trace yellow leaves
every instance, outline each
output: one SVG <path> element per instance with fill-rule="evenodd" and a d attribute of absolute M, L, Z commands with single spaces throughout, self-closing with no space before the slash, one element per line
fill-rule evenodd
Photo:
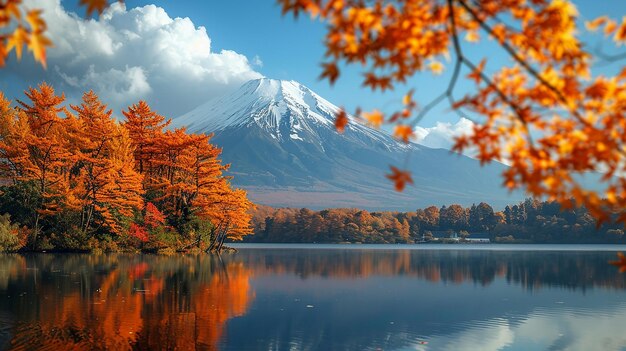
<path fill-rule="evenodd" d="M 7 25 L 10 21 L 12 17 L 17 20 L 21 19 L 21 13 L 19 8 L 20 0 L 7 0 L 4 5 L 5 6 L 0 6 L 0 27 Z"/>
<path fill-rule="evenodd" d="M 394 184 L 395 190 L 399 192 L 402 192 L 406 186 L 406 184 L 413 184 L 413 180 L 412 180 L 410 172 L 401 170 L 398 168 L 390 165 L 391 174 L 387 174 L 386 177 L 391 180 Z"/>
<path fill-rule="evenodd" d="M 337 114 L 335 118 L 335 126 L 336 130 L 340 133 L 343 133 L 347 124 L 348 124 L 348 120 L 347 113 L 342 108 Z"/>
<path fill-rule="evenodd" d="M 444 69 L 444 65 L 441 62 L 434 60 L 430 62 L 428 66 L 430 70 L 431 70 L 433 74 L 438 75 L 442 73 Z"/>
<path fill-rule="evenodd" d="M 405 143 L 409 143 L 410 139 L 414 136 L 412 127 L 411 126 L 399 124 L 395 128 L 393 133 L 394 137 L 395 137 L 401 140 Z"/>
<path fill-rule="evenodd" d="M 619 27 L 616 31 L 614 38 L 614 40 L 618 42 L 622 42 L 626 41 L 626 15 L 624 18 L 623 16 L 622 22 Z"/>
<path fill-rule="evenodd" d="M 52 41 L 46 36 L 47 26 L 43 18 L 41 9 L 34 9 L 29 11 L 24 15 L 26 11 L 21 0 L 5 0 L 0 3 L 0 30 L 4 29 L 11 28 L 8 33 L 4 33 L 0 32 L 0 67 L 4 66 L 7 58 L 11 51 L 15 50 L 17 59 L 20 60 L 22 55 L 24 44 L 33 54 L 34 59 L 46 69 L 46 53 L 47 47 L 53 46 Z M 81 0 L 79 4 L 87 6 L 88 16 L 94 11 L 102 13 L 108 5 L 108 0 Z M 13 24 L 13 19 L 17 22 Z"/>
<path fill-rule="evenodd" d="M 321 11 L 320 6 L 316 3 L 312 1 L 308 1 L 305 6 L 305 10 L 310 13 L 311 18 L 315 18 L 319 15 Z"/>
<path fill-rule="evenodd" d="M 586 21 L 585 24 L 587 30 L 591 31 L 595 31 L 601 26 L 606 24 L 609 19 L 607 16 L 602 16 L 590 21 Z"/>
<path fill-rule="evenodd" d="M 477 31 L 473 30 L 469 30 L 471 31 L 467 31 L 465 36 L 465 40 L 472 43 L 475 43 L 480 41 L 480 36 Z"/>
<path fill-rule="evenodd" d="M 7 51 L 9 52 L 14 49 L 15 49 L 18 60 L 21 59 L 23 46 L 28 43 L 29 35 L 28 31 L 24 27 L 19 26 L 13 33 L 9 38 L 7 42 Z"/>
<path fill-rule="evenodd" d="M 553 9 L 557 10 L 562 14 L 565 16 L 575 16 L 579 13 L 578 12 L 575 5 L 571 2 L 567 0 L 553 0 L 548 7 L 549 9 Z"/>
<path fill-rule="evenodd" d="M 414 91 L 412 88 L 408 93 L 403 96 L 403 98 L 402 102 L 405 106 L 414 105 L 414 102 L 412 96 Z"/>
<path fill-rule="evenodd" d="M 591 31 L 596 31 L 599 27 L 604 26 L 604 31 L 603 31 L 606 36 L 610 35 L 614 33 L 613 40 L 619 43 L 626 41 L 626 15 L 622 19 L 622 23 L 618 26 L 617 22 L 610 18 L 606 16 L 602 16 L 590 21 L 585 23 L 587 29 Z"/>
<path fill-rule="evenodd" d="M 31 30 L 36 33 L 38 32 L 42 32 L 46 30 L 47 26 L 44 20 L 41 18 L 42 10 L 30 10 L 26 16 L 26 20 L 30 26 Z"/>
<path fill-rule="evenodd" d="M 384 117 L 383 113 L 376 109 L 375 109 L 371 112 L 363 112 L 362 115 L 365 120 L 371 125 L 376 128 L 378 128 L 382 125 L 384 121 Z"/>
<path fill-rule="evenodd" d="M 610 19 L 606 21 L 606 22 L 604 30 L 604 34 L 608 36 L 609 35 L 613 33 L 617 28 L 617 23 L 614 21 Z"/>
<path fill-rule="evenodd" d="M 47 66 L 46 61 L 46 47 L 52 45 L 52 42 L 41 33 L 33 33 L 30 38 L 28 47 L 31 52 L 32 50 L 35 60 L 41 63 L 44 68 Z"/>
<path fill-rule="evenodd" d="M 622 252 L 618 252 L 617 257 L 618 259 L 614 261 L 610 261 L 609 263 L 619 268 L 619 272 L 622 273 L 626 272 L 626 257 Z"/>
<path fill-rule="evenodd" d="M 26 16 L 26 22 L 30 25 L 28 29 L 20 23 L 6 39 L 6 49 L 1 41 L 0 44 L 0 66 L 3 66 L 7 55 L 13 50 L 15 50 L 17 59 L 21 60 L 24 44 L 32 52 L 36 61 L 41 63 L 46 68 L 46 47 L 51 46 L 51 41 L 45 37 L 46 26 L 45 22 L 41 17 L 41 10 L 30 10 Z"/>

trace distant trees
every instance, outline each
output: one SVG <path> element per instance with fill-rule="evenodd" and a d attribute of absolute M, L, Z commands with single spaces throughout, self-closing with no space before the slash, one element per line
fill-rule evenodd
<path fill-rule="evenodd" d="M 457 231 L 468 227 L 468 222 L 467 213 L 465 209 L 461 206 L 457 204 L 453 204 L 448 207 L 443 206 L 440 211 L 440 227 L 451 229 Z"/>
<path fill-rule="evenodd" d="M 15 108 L 0 93 L 0 213 L 9 213 L 11 218 L 29 231 L 28 246 L 32 249 L 88 249 L 104 245 L 108 250 L 118 245 L 157 250 L 162 248 L 179 249 L 193 246 L 221 250 L 225 238 L 238 239 L 250 233 L 248 209 L 252 206 L 244 191 L 232 188 L 227 177 L 222 172 L 228 168 L 219 159 L 220 150 L 209 143 L 210 136 L 190 134 L 183 129 L 165 130 L 170 121 L 154 112 L 144 100 L 123 111 L 126 121 L 120 124 L 112 116 L 112 111 L 92 92 L 85 93 L 79 105 L 64 106 L 64 97 L 56 95 L 52 86 L 41 84 L 38 89 L 32 88 L 26 92 L 27 102 L 19 101 Z"/>
<path fill-rule="evenodd" d="M 617 225 L 604 225 L 597 229 L 595 220 L 585 208 L 578 208 L 571 210 L 562 209 L 558 203 L 528 199 L 523 202 L 507 207 L 504 212 L 495 212 L 489 204 L 483 202 L 468 208 L 455 204 L 439 208 L 432 206 L 412 212 L 372 212 L 354 209 L 330 209 L 317 212 L 307 209 L 292 209 L 288 208 L 272 209 L 264 206 L 252 214 L 255 236 L 245 239 L 250 241 L 265 242 L 314 242 L 337 243 L 341 242 L 380 243 L 410 243 L 424 239 L 431 241 L 436 233 L 448 235 L 455 233 L 462 239 L 474 233 L 487 234 L 493 241 L 504 242 L 539 242 L 566 243 L 585 242 L 626 243 L 621 227 Z"/>

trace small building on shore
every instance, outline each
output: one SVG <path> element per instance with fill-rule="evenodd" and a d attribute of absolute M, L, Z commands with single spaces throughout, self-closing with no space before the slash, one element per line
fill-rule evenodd
<path fill-rule="evenodd" d="M 471 233 L 467 236 L 463 238 L 458 232 L 454 231 L 432 231 L 432 241 L 456 242 L 477 243 L 491 243 L 489 233 L 483 232 Z M 422 238 L 422 242 L 425 242 L 425 238 Z"/>
<path fill-rule="evenodd" d="M 470 243 L 490 243 L 490 238 L 488 233 L 470 233 L 470 235 L 464 240 Z"/>

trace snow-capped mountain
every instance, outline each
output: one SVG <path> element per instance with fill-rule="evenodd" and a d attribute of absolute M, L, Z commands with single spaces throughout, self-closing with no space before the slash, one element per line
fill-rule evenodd
<path fill-rule="evenodd" d="M 486 201 L 498 207 L 522 197 L 512 197 L 501 186 L 500 174 L 505 166 L 497 164 L 481 168 L 476 160 L 441 149 L 432 149 L 416 144 L 407 145 L 397 141 L 383 131 L 376 130 L 351 120 L 343 134 L 337 133 L 334 126 L 334 117 L 339 108 L 297 82 L 263 78 L 247 82 L 233 93 L 210 101 L 173 120 L 174 126 L 185 126 L 192 132 L 215 133 L 212 142 L 223 148 L 222 159 L 231 165 L 230 173 L 234 176 L 233 183 L 248 190 L 252 200 L 269 205 L 319 208 L 328 207 L 358 207 L 372 209 L 412 209 L 423 206 L 457 203 L 465 205 Z M 390 165 L 402 166 L 406 163 L 412 172 L 415 184 L 402 193 L 393 192 L 391 184 L 383 177 Z"/>

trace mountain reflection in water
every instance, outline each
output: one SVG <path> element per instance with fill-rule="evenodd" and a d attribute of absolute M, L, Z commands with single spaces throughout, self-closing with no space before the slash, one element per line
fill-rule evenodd
<path fill-rule="evenodd" d="M 0 349 L 23 350 L 45 349 L 256 350 L 419 350 L 423 349 L 476 350 L 518 349 L 585 350 L 593 349 L 618 350 L 626 347 L 626 338 L 621 331 L 626 323 L 626 278 L 606 263 L 616 256 L 613 252 L 579 251 L 555 251 L 405 250 L 396 248 L 387 250 L 349 249 L 292 249 L 286 248 L 246 248 L 235 254 L 218 257 L 206 255 L 192 256 L 40 254 L 32 255 L 0 255 Z"/>

